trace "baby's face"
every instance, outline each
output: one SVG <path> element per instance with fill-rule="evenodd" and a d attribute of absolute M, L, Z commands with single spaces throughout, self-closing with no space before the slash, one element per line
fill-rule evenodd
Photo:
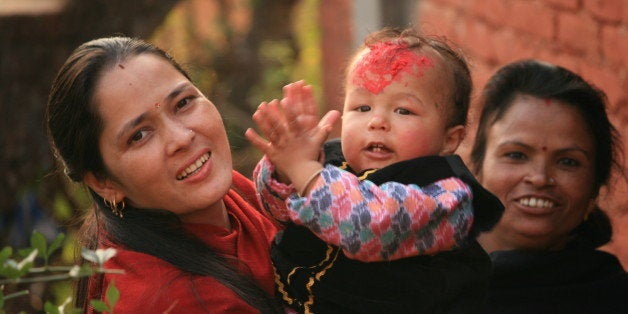
<path fill-rule="evenodd" d="M 434 52 L 416 52 L 406 49 L 394 52 L 395 45 L 383 44 L 360 53 L 349 72 L 342 121 L 342 148 L 344 156 L 352 169 L 358 172 L 368 169 L 384 167 L 393 163 L 422 156 L 443 154 L 448 131 L 447 125 L 448 119 L 449 94 L 453 83 L 442 63 L 442 59 Z"/>

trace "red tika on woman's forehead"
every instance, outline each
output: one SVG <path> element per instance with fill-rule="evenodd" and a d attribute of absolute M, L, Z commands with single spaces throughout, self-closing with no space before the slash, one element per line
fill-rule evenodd
<path fill-rule="evenodd" d="M 378 94 L 387 86 L 396 79 L 399 73 L 406 73 L 419 77 L 423 75 L 422 67 L 432 67 L 432 62 L 428 57 L 424 56 L 418 55 L 408 48 L 408 44 L 403 42 L 382 42 L 369 47 L 369 51 L 362 56 L 356 63 L 354 68 L 351 83 L 366 89 L 373 94 Z"/>

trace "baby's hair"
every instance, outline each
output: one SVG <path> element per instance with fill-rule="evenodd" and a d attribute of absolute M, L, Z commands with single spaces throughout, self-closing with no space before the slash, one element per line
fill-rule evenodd
<path fill-rule="evenodd" d="M 365 38 L 364 43 L 357 51 L 350 60 L 346 75 L 348 78 L 348 72 L 353 68 L 353 64 L 364 49 L 372 47 L 379 43 L 386 42 L 393 42 L 404 43 L 406 46 L 401 49 L 419 50 L 430 48 L 443 58 L 445 65 L 449 68 L 454 84 L 451 88 L 450 97 L 451 102 L 447 108 L 449 116 L 448 126 L 462 125 L 466 127 L 467 121 L 467 115 L 470 103 L 471 94 L 473 86 L 470 71 L 466 59 L 460 50 L 452 48 L 454 47 L 446 38 L 437 36 L 421 34 L 412 28 L 403 29 L 393 28 L 386 28 L 372 33 Z"/>

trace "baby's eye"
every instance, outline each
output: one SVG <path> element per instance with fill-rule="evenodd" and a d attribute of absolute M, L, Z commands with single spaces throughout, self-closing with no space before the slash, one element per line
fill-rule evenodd
<path fill-rule="evenodd" d="M 355 108 L 355 110 L 359 112 L 366 112 L 371 110 L 370 106 L 366 105 L 362 105 Z"/>
<path fill-rule="evenodd" d="M 412 112 L 407 109 L 403 108 L 396 108 L 394 112 L 401 115 L 410 115 Z"/>

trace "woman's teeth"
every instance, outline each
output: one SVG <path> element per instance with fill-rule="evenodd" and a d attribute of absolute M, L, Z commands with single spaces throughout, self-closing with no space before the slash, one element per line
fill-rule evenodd
<path fill-rule="evenodd" d="M 555 206 L 555 204 L 551 201 L 538 198 L 530 197 L 532 198 L 523 198 L 518 201 L 521 205 L 530 207 L 543 208 L 551 208 Z"/>
<path fill-rule="evenodd" d="M 207 153 L 203 155 L 192 164 L 189 166 L 177 176 L 177 180 L 182 180 L 189 176 L 190 175 L 196 173 L 205 162 L 209 159 L 211 153 Z"/>

